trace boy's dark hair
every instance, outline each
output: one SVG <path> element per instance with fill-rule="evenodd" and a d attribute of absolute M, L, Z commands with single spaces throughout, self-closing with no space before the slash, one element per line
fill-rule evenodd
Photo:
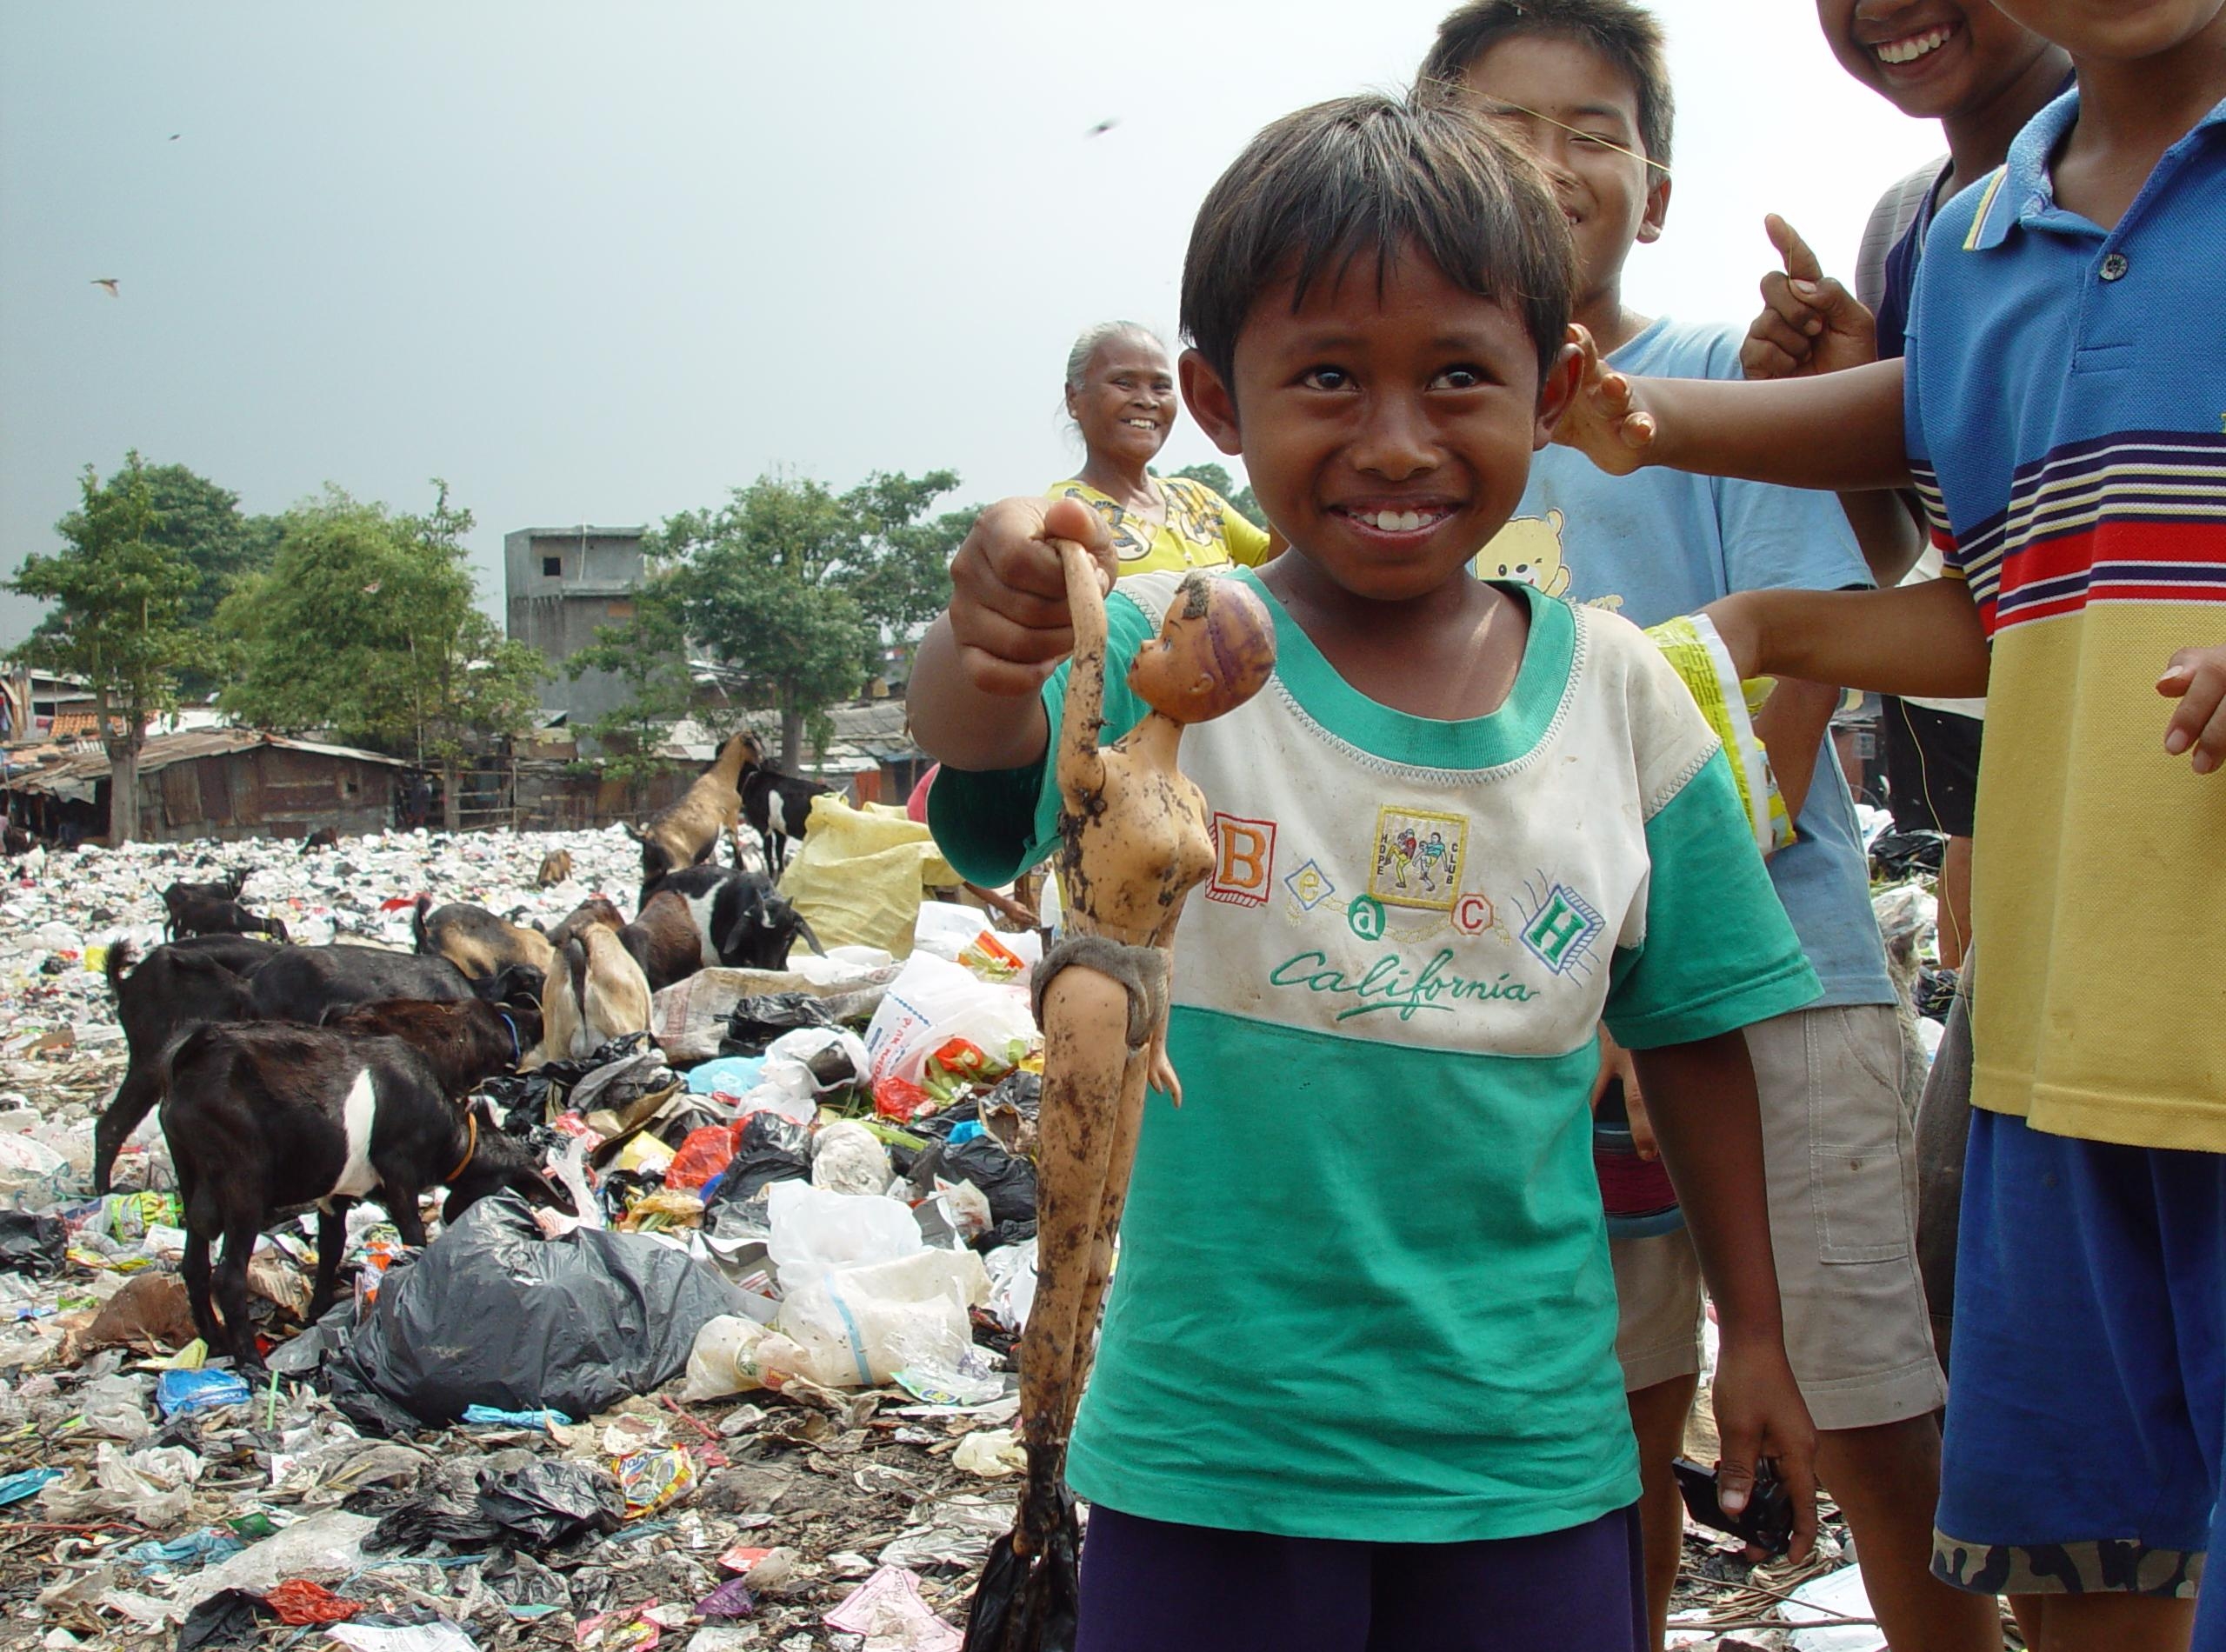
<path fill-rule="evenodd" d="M 1418 75 L 1418 89 L 1429 96 L 1458 89 L 1467 70 L 1484 52 L 1504 39 L 1526 36 L 1559 37 L 1577 42 L 1608 61 L 1630 81 L 1636 92 L 1639 147 L 1647 157 L 1666 166 L 1671 158 L 1674 103 L 1660 24 L 1651 12 L 1626 0 L 1473 0 L 1446 17 Z"/>
<path fill-rule="evenodd" d="M 1295 280 L 1294 308 L 1319 279 L 1337 280 L 1359 259 L 1373 259 L 1377 280 L 1411 245 L 1461 290 L 1514 307 L 1536 344 L 1542 375 L 1563 346 L 1572 300 L 1574 252 L 1567 222 L 1550 186 L 1528 157 L 1473 116 L 1452 105 L 1367 94 L 1323 103 L 1280 119 L 1259 133 L 1211 189 L 1196 219 L 1185 260 L 1181 299 L 1182 331 L 1227 386 L 1232 384 L 1236 338 L 1263 292 L 1285 279 Z"/>

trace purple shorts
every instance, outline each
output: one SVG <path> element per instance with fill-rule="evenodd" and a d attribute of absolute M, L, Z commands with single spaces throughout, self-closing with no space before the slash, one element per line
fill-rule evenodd
<path fill-rule="evenodd" d="M 1431 1544 L 1295 1538 L 1167 1523 L 1097 1507 L 1092 1510 L 1083 1551 L 1077 1652 L 1643 1652 L 1648 1643 L 1636 1505 L 1570 1529 L 1512 1539 Z"/>

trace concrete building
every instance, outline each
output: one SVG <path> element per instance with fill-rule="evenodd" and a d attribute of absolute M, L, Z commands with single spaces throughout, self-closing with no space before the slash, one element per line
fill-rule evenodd
<path fill-rule="evenodd" d="M 563 713 L 576 728 L 616 709 L 627 697 L 623 681 L 614 673 L 590 670 L 574 681 L 561 669 L 563 662 L 594 642 L 597 627 L 619 623 L 634 614 L 634 596 L 643 577 L 643 541 L 645 527 L 524 528 L 505 536 L 506 627 L 510 637 L 543 650 L 553 669 L 543 686 L 541 703 L 547 710 Z"/>

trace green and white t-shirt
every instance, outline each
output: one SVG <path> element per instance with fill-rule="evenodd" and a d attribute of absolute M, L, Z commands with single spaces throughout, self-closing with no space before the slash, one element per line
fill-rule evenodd
<path fill-rule="evenodd" d="M 1617 1310 L 1589 1137 L 1597 1024 L 1633 1049 L 1695 1041 L 1801 1007 L 1819 989 L 1771 886 L 1718 744 L 1660 653 L 1628 622 L 1516 586 L 1532 610 L 1525 655 L 1509 700 L 1490 717 L 1439 723 L 1387 709 L 1347 686 L 1271 596 L 1281 660 L 1272 683 L 1242 709 L 1185 733 L 1182 763 L 1215 810 L 1217 869 L 1187 904 L 1176 942 L 1170 1045 L 1186 1102 L 1149 1102 L 1102 1346 L 1070 1452 L 1070 1480 L 1083 1496 L 1156 1520 L 1300 1536 L 1420 1542 L 1499 1538 L 1567 1529 L 1634 1502 L 1639 1485 L 1614 1342 Z M 937 842 L 966 877 L 999 883 L 1056 847 L 1056 785 L 1043 765 L 994 775 L 943 771 L 929 805 Z M 1126 661 L 1155 634 L 1176 576 L 1123 580 L 1108 603 L 1113 660 Z M 1133 727 L 1147 709 L 1109 670 L 1106 739 Z M 1056 729 L 1064 670 L 1043 691 Z"/>

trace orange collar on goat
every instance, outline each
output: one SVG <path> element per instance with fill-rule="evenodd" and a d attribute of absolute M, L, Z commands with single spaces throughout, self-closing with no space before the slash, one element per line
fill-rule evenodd
<path fill-rule="evenodd" d="M 467 1109 L 468 1140 L 464 1154 L 455 1168 L 443 1180 L 443 1185 L 452 1185 L 469 1166 L 476 1154 L 477 1137 L 477 1109 Z"/>

